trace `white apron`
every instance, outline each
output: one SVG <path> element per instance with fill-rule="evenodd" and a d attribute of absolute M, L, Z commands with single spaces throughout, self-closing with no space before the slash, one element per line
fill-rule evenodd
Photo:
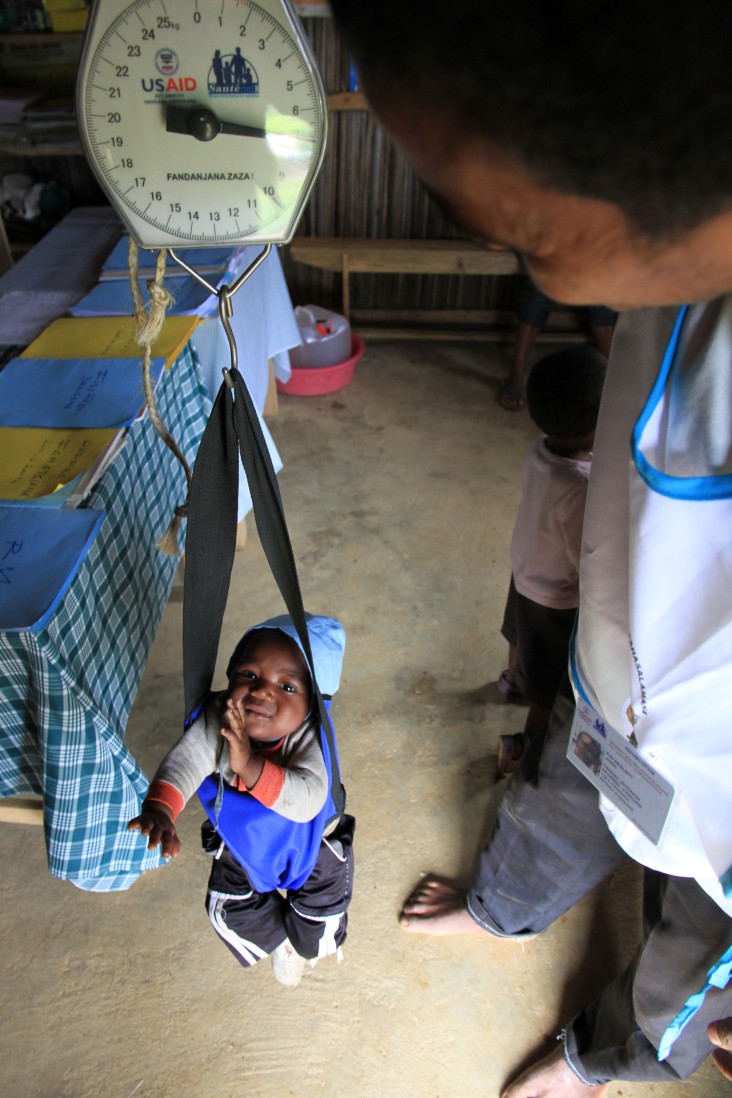
<path fill-rule="evenodd" d="M 587 599 L 588 619 L 582 615 L 571 665 L 576 695 L 589 701 L 622 736 L 637 744 L 638 751 L 676 791 L 661 840 L 654 845 L 604 796 L 599 802 L 614 836 L 632 858 L 659 871 L 694 878 L 732 916 L 732 299 L 722 299 L 704 307 L 703 324 L 687 325 L 687 308 L 679 311 L 657 379 L 633 431 L 629 470 L 629 555 L 627 563 L 627 629 L 623 638 L 625 607 L 615 608 L 615 625 L 605 640 L 613 649 L 613 674 L 603 678 L 603 621 L 597 605 L 623 599 L 625 568 L 607 577 L 608 591 Z M 593 586 L 603 582 L 602 572 L 588 568 Z M 602 681 L 601 702 L 587 684 Z M 627 645 L 624 657 L 618 650 L 619 642 Z"/>

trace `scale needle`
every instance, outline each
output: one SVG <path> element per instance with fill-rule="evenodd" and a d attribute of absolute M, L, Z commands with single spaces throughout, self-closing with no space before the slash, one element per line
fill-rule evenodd
<path fill-rule="evenodd" d="M 168 105 L 166 109 L 166 132 L 188 134 L 201 141 L 210 141 L 220 134 L 229 134 L 239 136 L 262 138 L 268 138 L 268 132 L 261 128 L 247 125 L 220 121 L 212 110 L 200 107 L 190 108 Z"/>

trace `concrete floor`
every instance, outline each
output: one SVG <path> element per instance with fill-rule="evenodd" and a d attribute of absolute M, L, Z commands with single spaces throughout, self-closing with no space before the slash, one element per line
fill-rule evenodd
<path fill-rule="evenodd" d="M 182 853 L 172 865 L 144 876 L 127 894 L 93 895 L 49 877 L 40 829 L 13 825 L 0 827 L 3 884 L 0 914 L 0 1093 L 15 1098 L 269 1098 L 300 1095 L 441 1098 L 493 1095 L 540 1048 L 548 1047 L 561 1019 L 624 963 L 637 930 L 635 867 L 616 875 L 526 948 L 486 938 L 425 939 L 408 936 L 397 925 L 400 903 L 424 869 L 468 878 L 498 794 L 493 757 L 497 735 L 521 728 L 523 711 L 505 702 L 494 686 L 506 656 L 499 629 L 509 571 L 508 552 L 521 458 L 534 431 L 526 415 L 503 412 L 495 402 L 497 381 L 507 370 L 507 351 L 472 343 L 370 344 L 350 388 L 321 400 L 280 397 L 280 412 L 270 423 L 285 463 L 280 480 L 307 608 L 341 618 L 348 633 L 345 677 L 333 709 L 350 809 L 358 819 L 356 889 L 344 962 L 322 961 L 294 992 L 275 984 L 268 961 L 245 974 L 211 931 L 202 905 L 209 864 L 198 843 L 201 810 L 193 802 L 181 817 Z M 149 774 L 177 733 L 182 704 L 180 590 L 174 588 L 131 716 L 127 742 Z M 217 686 L 231 647 L 245 627 L 283 609 L 253 531 L 235 563 Z M 690 1081 L 676 1086 L 619 1084 L 609 1088 L 613 1098 L 724 1098 L 732 1090 L 709 1065 Z M 586 959 L 590 933 L 600 934 L 605 948 L 591 966 Z"/>

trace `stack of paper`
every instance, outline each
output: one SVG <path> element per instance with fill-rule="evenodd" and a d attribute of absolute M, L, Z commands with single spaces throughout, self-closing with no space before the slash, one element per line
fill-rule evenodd
<path fill-rule="evenodd" d="M 0 551 L 0 632 L 37 631 L 44 627 L 70 585 L 104 520 L 104 512 L 92 509 L 51 511 L 35 506 L 11 507 L 0 504 L 0 527 L 4 531 Z"/>
<path fill-rule="evenodd" d="M 206 286 L 189 274 L 171 258 L 167 260 L 163 285 L 173 297 L 173 302 L 167 308 L 167 315 L 186 315 L 207 317 L 218 310 L 218 295 L 212 292 L 222 285 L 234 283 L 246 265 L 246 248 L 211 247 L 199 249 L 182 249 L 175 253 L 194 270 L 205 279 Z M 122 236 L 104 263 L 99 282 L 88 294 L 70 308 L 71 314 L 78 317 L 133 315 L 134 305 L 129 280 L 129 236 Z M 138 278 L 142 300 L 147 301 L 147 281 L 154 277 L 157 252 L 140 249 L 138 260 Z"/>
<path fill-rule="evenodd" d="M 131 316 L 135 308 L 128 278 L 101 280 L 85 297 L 70 307 L 69 312 L 75 317 L 112 316 Z M 167 315 L 209 316 L 217 307 L 218 298 L 190 274 L 180 278 L 164 278 L 163 285 L 173 297 L 173 302 L 166 307 Z M 139 281 L 142 300 L 147 301 L 146 278 Z"/>
<path fill-rule="evenodd" d="M 65 145 L 74 146 L 78 144 L 80 139 L 73 99 L 69 97 L 45 97 L 27 106 L 23 114 L 22 125 L 28 140 L 35 144 L 44 145 Z"/>
<path fill-rule="evenodd" d="M 137 358 L 142 361 L 142 350 L 136 340 L 137 322 L 133 316 L 119 317 L 79 318 L 63 317 L 56 320 L 31 342 L 22 354 L 20 358 L 54 358 L 77 359 Z M 197 318 L 186 316 L 176 317 L 166 317 L 160 334 L 152 349 L 153 357 L 163 357 L 166 370 L 174 362 L 190 337 L 197 323 Z"/>
<path fill-rule="evenodd" d="M 140 358 L 67 358 L 12 358 L 0 372 L 0 427 L 100 428 L 127 426 L 141 414 L 146 403 Z M 153 386 L 157 385 L 166 363 L 162 356 L 152 359 L 150 373 Z"/>
<path fill-rule="evenodd" d="M 241 250 L 230 247 L 208 247 L 192 249 L 176 249 L 176 254 L 185 262 L 210 282 L 210 275 L 220 278 L 225 276 L 232 277 L 229 271 L 233 269 L 232 262 Z M 129 268 L 129 235 L 123 235 L 105 260 L 100 276 L 100 280 L 128 278 Z M 147 279 L 154 277 L 157 252 L 149 249 L 139 249 L 138 270 L 140 277 Z M 170 258 L 166 264 L 166 277 L 187 277 L 185 270 Z"/>
<path fill-rule="evenodd" d="M 124 443 L 124 427 L 139 415 L 145 403 L 140 350 L 135 340 L 136 322 L 133 317 L 88 319 L 62 318 L 54 322 L 0 373 L 0 497 L 7 505 L 33 501 L 35 505 L 77 507 Z M 151 377 L 153 382 L 174 362 L 196 324 L 195 317 L 168 317 L 153 350 Z"/>
<path fill-rule="evenodd" d="M 70 500 L 69 488 L 76 495 L 81 495 L 83 486 L 88 490 L 91 485 L 82 485 L 82 478 L 91 468 L 97 468 L 101 459 L 119 433 L 114 429 L 68 430 L 53 429 L 0 427 L 0 498 L 5 503 L 15 500 L 44 502 L 53 505 L 67 504 Z"/>
<path fill-rule="evenodd" d="M 27 141 L 28 137 L 23 127 L 23 118 L 25 110 L 41 96 L 37 90 L 22 88 L 7 87 L 0 89 L 0 142 L 12 142 Z"/>

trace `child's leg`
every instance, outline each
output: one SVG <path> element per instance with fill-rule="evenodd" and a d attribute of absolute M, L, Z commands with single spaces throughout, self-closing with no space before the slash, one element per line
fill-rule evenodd
<path fill-rule="evenodd" d="M 215 856 L 208 884 L 206 907 L 214 930 L 243 966 L 250 967 L 274 951 L 287 937 L 283 921 L 283 898 L 276 892 L 260 894 L 254 890 L 244 870 L 227 848 L 222 846 L 220 855 Z"/>
<path fill-rule="evenodd" d="M 509 586 L 501 629 L 501 634 L 509 644 L 508 665 L 498 678 L 497 685 L 500 692 L 507 696 L 520 696 L 520 692 L 516 684 L 518 655 L 517 642 L 517 628 L 518 598 L 512 575 Z"/>
<path fill-rule="evenodd" d="M 530 704 L 523 732 L 499 737 L 497 763 L 499 773 L 506 777 L 518 768 L 530 744 L 544 729 L 558 688 L 566 672 L 571 634 L 574 626 L 576 611 L 547 608 L 519 594 L 512 582 L 504 620 L 504 635 L 513 645 L 516 658 L 511 680 Z M 506 618 L 512 628 L 506 629 Z"/>
<path fill-rule="evenodd" d="M 284 919 L 287 935 L 297 953 L 309 960 L 335 953 L 345 940 L 347 927 L 347 912 L 352 896 L 354 864 L 352 844 L 355 825 L 353 817 L 345 815 L 335 832 L 323 840 L 316 864 L 309 878 L 299 890 L 289 893 Z"/>
<path fill-rule="evenodd" d="M 549 718 L 552 708 L 531 703 L 529 707 L 524 728 L 524 732 L 529 738 L 532 741 L 542 732 Z"/>
<path fill-rule="evenodd" d="M 523 733 L 499 735 L 497 755 L 497 769 L 502 776 L 507 777 L 516 770 L 522 761 L 530 745 L 543 730 L 548 720 L 551 710 L 545 707 L 532 703 L 529 707 Z"/>
<path fill-rule="evenodd" d="M 516 411 L 524 406 L 524 382 L 529 354 L 539 334 L 547 322 L 554 306 L 554 302 L 540 291 L 529 278 L 525 277 L 520 284 L 519 291 L 518 320 L 517 332 L 510 372 L 499 393 L 499 404 L 509 410 Z"/>

